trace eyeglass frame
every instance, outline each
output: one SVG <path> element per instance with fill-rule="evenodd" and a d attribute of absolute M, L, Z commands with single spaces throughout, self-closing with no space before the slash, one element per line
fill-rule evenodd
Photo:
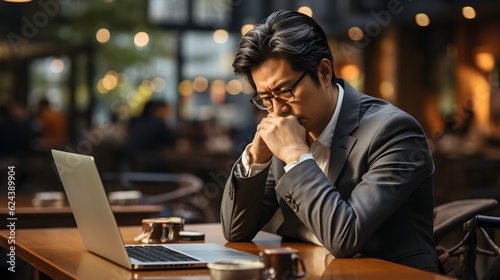
<path fill-rule="evenodd" d="M 272 108 L 273 107 L 273 103 L 271 101 L 271 106 L 269 107 L 261 107 L 257 104 L 255 100 L 258 99 L 269 98 L 269 102 L 273 98 L 279 102 L 282 103 L 290 103 L 294 101 L 295 99 L 295 95 L 293 92 L 294 88 L 299 84 L 302 79 L 306 76 L 307 72 L 304 72 L 298 80 L 289 88 L 281 90 L 275 93 L 271 93 L 271 97 L 260 97 L 257 92 L 254 95 L 250 100 L 250 102 L 254 104 L 258 109 L 263 110 L 268 110 Z M 281 94 L 287 92 L 288 92 L 292 95 L 292 99 L 289 101 L 283 101 L 279 99 L 281 98 L 276 98 L 275 95 Z"/>

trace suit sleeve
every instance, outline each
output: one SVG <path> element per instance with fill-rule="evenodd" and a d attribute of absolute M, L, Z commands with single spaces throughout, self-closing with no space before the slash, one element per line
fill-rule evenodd
<path fill-rule="evenodd" d="M 251 241 L 255 236 L 264 226 L 268 222 L 279 207 L 277 200 L 276 193 L 274 189 L 276 183 L 271 179 L 267 179 L 273 177 L 269 166 L 261 172 L 249 177 L 242 177 L 238 169 L 241 160 L 240 158 L 233 167 L 230 177 L 225 186 L 221 206 L 221 220 L 224 236 L 229 241 Z"/>
<path fill-rule="evenodd" d="M 325 247 L 336 257 L 350 257 L 360 252 L 366 242 L 383 223 L 389 217 L 404 203 L 419 186 L 433 174 L 434 167 L 425 135 L 416 121 L 407 114 L 401 113 L 393 115 L 382 123 L 372 127 L 377 127 L 371 135 L 363 135 L 372 139 L 366 147 L 355 146 L 356 153 L 366 154 L 365 167 L 347 161 L 344 168 L 361 169 L 365 168 L 361 176 L 353 181 L 354 187 L 349 197 L 343 199 L 339 191 L 325 175 L 314 161 L 304 161 L 282 177 L 276 187 L 276 191 L 284 198 L 288 196 L 296 205 L 294 210 L 299 218 L 312 232 Z"/>

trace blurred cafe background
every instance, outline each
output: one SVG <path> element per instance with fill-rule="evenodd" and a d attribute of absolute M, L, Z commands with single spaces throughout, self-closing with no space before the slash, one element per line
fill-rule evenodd
<path fill-rule="evenodd" d="M 335 72 L 362 92 L 387 100 L 413 115 L 425 129 L 435 160 L 435 205 L 459 199 L 487 197 L 500 199 L 500 3 L 496 0 L 419 0 L 270 0 L 151 0 L 147 1 L 115 0 L 35 0 L 30 2 L 0 1 L 0 175 L 3 197 L 6 193 L 8 166 L 15 166 L 16 196 L 26 195 L 30 200 L 36 193 L 59 192 L 63 190 L 54 170 L 50 149 L 59 149 L 94 156 L 107 192 L 116 194 L 115 204 L 148 203 L 162 205 L 161 215 L 183 216 L 188 222 L 217 222 L 222 191 L 232 165 L 255 132 L 255 127 L 262 115 L 249 102 L 252 92 L 248 84 L 234 76 L 231 65 L 241 36 L 273 11 L 280 9 L 296 10 L 313 17 L 326 30 L 334 57 Z"/>

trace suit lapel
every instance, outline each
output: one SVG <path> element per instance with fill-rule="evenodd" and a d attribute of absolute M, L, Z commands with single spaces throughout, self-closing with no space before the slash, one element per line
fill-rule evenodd
<path fill-rule="evenodd" d="M 329 168 L 328 177 L 334 185 L 346 161 L 357 139 L 349 135 L 359 126 L 360 105 L 361 99 L 359 92 L 358 92 L 342 79 L 338 78 L 336 82 L 344 88 L 344 95 L 340 113 L 333 138 L 331 149 Z"/>
<path fill-rule="evenodd" d="M 345 134 L 341 131 L 336 130 L 334 135 L 332 144 L 331 148 L 329 168 L 328 173 L 328 177 L 335 186 L 335 183 L 353 147 L 357 140 L 357 139 Z"/>

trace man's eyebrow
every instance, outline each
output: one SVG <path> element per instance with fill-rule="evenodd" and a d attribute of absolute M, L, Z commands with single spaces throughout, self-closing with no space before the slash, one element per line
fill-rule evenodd
<path fill-rule="evenodd" d="M 257 91 L 257 92 L 259 95 L 272 94 L 273 91 L 274 92 L 276 92 L 282 90 L 286 85 L 291 83 L 293 81 L 291 80 L 286 80 L 279 83 L 272 89 L 272 92 L 268 92 L 269 91 L 261 91 L 263 92 Z M 289 88 L 288 86 L 287 88 Z"/>

